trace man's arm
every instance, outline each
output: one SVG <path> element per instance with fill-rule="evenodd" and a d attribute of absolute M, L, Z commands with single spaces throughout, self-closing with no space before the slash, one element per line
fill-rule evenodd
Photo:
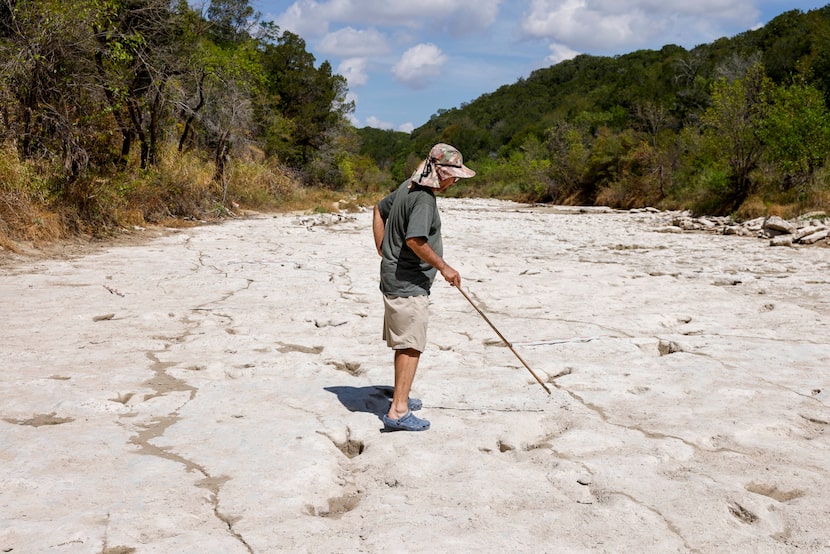
<path fill-rule="evenodd" d="M 373 233 L 377 251 L 380 256 L 381 254 L 381 247 L 385 229 L 385 219 L 381 215 L 380 211 L 377 205 L 375 205 L 373 219 Z"/>
<path fill-rule="evenodd" d="M 405 240 L 407 245 L 420 259 L 429 264 L 440 272 L 447 282 L 456 287 L 460 287 L 461 278 L 459 273 L 442 259 L 429 245 L 424 237 L 413 237 Z"/>

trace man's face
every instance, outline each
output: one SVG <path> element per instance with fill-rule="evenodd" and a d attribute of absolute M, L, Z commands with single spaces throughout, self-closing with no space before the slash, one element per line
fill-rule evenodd
<path fill-rule="evenodd" d="M 440 186 L 435 191 L 440 193 L 444 191 L 457 182 L 460 178 L 451 176 L 449 177 L 442 177 L 440 173 L 439 172 L 439 177 L 441 177 L 439 184 Z"/>

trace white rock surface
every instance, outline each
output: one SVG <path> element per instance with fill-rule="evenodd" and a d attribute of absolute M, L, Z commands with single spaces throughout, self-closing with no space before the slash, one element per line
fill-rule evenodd
<path fill-rule="evenodd" d="M 0 269 L 4 330 L 0 351 L 0 551 L 80 553 L 283 552 L 827 552 L 830 548 L 830 376 L 830 248 L 770 249 L 766 241 L 738 236 L 666 233 L 662 214 L 530 207 L 505 202 L 441 199 L 446 259 L 462 273 L 463 287 L 553 391 L 549 397 L 459 293 L 441 281 L 433 287 L 429 350 L 424 354 L 414 388 L 433 427 L 424 433 L 382 433 L 380 418 L 392 380 L 391 355 L 379 338 L 382 316 L 370 212 L 340 216 L 265 216 L 174 232 L 141 245 L 112 247 L 70 259 L 7 259 Z"/>

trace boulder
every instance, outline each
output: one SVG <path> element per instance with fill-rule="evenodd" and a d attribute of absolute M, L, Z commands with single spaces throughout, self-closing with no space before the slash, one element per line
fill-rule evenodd
<path fill-rule="evenodd" d="M 698 230 L 702 228 L 693 218 L 684 216 L 679 216 L 672 219 L 671 224 L 684 230 Z"/>
<path fill-rule="evenodd" d="M 780 235 L 773 237 L 770 241 L 770 246 L 793 246 L 793 237 L 790 235 Z"/>
<path fill-rule="evenodd" d="M 823 240 L 830 242 L 830 219 L 826 218 L 824 212 L 812 212 L 787 221 L 779 216 L 760 217 L 741 222 L 735 220 L 727 216 L 717 216 L 695 217 L 688 211 L 681 212 L 666 212 L 667 218 L 661 221 L 670 225 L 655 229 L 656 232 L 667 233 L 680 233 L 688 231 L 700 231 L 735 236 L 753 236 L 770 241 L 770 246 L 789 246 L 814 244 Z M 639 214 L 651 210 L 641 209 Z"/>
<path fill-rule="evenodd" d="M 823 227 L 819 227 L 811 225 L 810 226 L 800 227 L 793 235 L 793 240 L 797 242 L 803 238 L 813 234 L 823 229 Z"/>
<path fill-rule="evenodd" d="M 770 216 L 763 224 L 763 229 L 768 232 L 772 231 L 772 232 L 780 234 L 792 234 L 796 229 L 795 225 L 778 216 Z"/>
<path fill-rule="evenodd" d="M 817 231 L 800 239 L 799 242 L 802 244 L 813 244 L 828 237 L 828 234 L 830 234 L 830 230 L 826 229 Z"/>
<path fill-rule="evenodd" d="M 741 225 L 729 225 L 724 227 L 722 233 L 725 235 L 750 236 L 754 233 L 749 229 Z"/>

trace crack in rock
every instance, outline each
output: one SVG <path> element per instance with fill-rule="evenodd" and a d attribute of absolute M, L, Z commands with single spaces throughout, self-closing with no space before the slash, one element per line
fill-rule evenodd
<path fill-rule="evenodd" d="M 139 447 L 139 454 L 153 456 L 184 465 L 187 472 L 195 472 L 202 475 L 202 479 L 196 483 L 196 487 L 205 488 L 210 492 L 210 500 L 215 517 L 224 523 L 229 534 L 241 543 L 249 552 L 253 553 L 252 548 L 233 527 L 240 519 L 221 513 L 219 505 L 219 497 L 222 485 L 231 478 L 226 476 L 213 476 L 201 465 L 183 456 L 171 451 L 170 447 L 161 447 L 151 443 L 153 439 L 163 436 L 167 429 L 179 421 L 179 410 L 195 398 L 198 389 L 171 375 L 165 371 L 176 363 L 160 362 L 155 353 L 150 352 L 146 355 L 154 362 L 150 369 L 156 374 L 145 383 L 155 390 L 154 394 L 145 395 L 145 400 L 165 395 L 172 392 L 189 392 L 189 399 L 183 405 L 166 416 L 161 416 L 154 419 L 134 436 L 130 438 L 129 443 Z"/>
<path fill-rule="evenodd" d="M 624 497 L 654 514 L 662 520 L 670 531 L 682 541 L 685 551 L 692 552 L 697 551 L 689 545 L 678 527 L 671 522 L 665 515 L 655 508 L 637 499 L 630 494 L 619 491 L 610 492 L 608 493 Z"/>
<path fill-rule="evenodd" d="M 147 380 L 145 384 L 154 390 L 154 393 L 144 395 L 144 400 L 146 401 L 156 397 L 160 397 L 172 392 L 190 392 L 188 401 L 194 400 L 198 389 L 192 386 L 187 384 L 182 380 L 168 374 L 165 370 L 178 364 L 174 362 L 161 362 L 155 354 L 151 352 L 146 355 L 153 363 L 150 368 L 154 372 L 154 376 Z"/>

